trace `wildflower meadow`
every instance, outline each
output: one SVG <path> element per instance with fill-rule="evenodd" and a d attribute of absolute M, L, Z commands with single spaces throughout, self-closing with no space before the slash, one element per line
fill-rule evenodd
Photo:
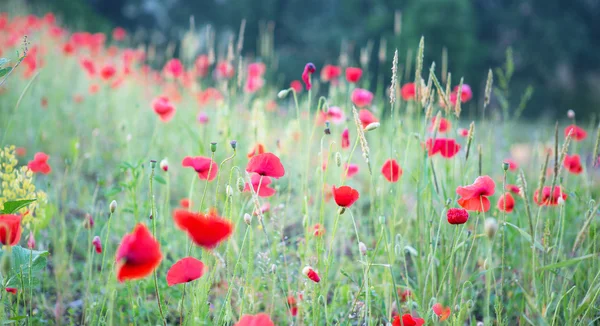
<path fill-rule="evenodd" d="M 566 107 L 558 119 L 522 120 L 532 89 L 512 92 L 509 87 L 514 71 L 513 53 L 507 48 L 504 65 L 473 73 L 483 76 L 486 84 L 476 85 L 452 72 L 452 58 L 443 55 L 435 62 L 424 60 L 428 39 L 412 45 L 412 57 L 390 46 L 378 50 L 382 71 L 369 70 L 363 59 L 349 55 L 318 67 L 307 56 L 290 83 L 279 77 L 271 30 L 262 33 L 258 54 L 243 51 L 244 22 L 238 35 L 221 48 L 210 29 L 202 38 L 184 37 L 179 52 L 136 41 L 134 33 L 119 27 L 107 34 L 68 29 L 51 13 L 39 17 L 25 12 L 0 12 L 0 282 L 0 317 L 5 325 L 404 325 L 599 325 L 600 313 L 599 127 L 596 119 L 579 119 Z M 199 41 L 205 50 L 193 51 Z"/>

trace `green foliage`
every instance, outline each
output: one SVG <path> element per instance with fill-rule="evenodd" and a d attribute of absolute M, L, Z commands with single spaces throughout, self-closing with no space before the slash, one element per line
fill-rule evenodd
<path fill-rule="evenodd" d="M 40 251 L 27 249 L 19 246 L 13 246 L 8 250 L 0 250 L 1 255 L 10 254 L 10 272 L 8 280 L 5 280 L 6 287 L 15 287 L 21 289 L 28 288 L 32 285 L 39 284 L 39 274 L 46 268 L 49 251 Z"/>
<path fill-rule="evenodd" d="M 27 206 L 31 203 L 37 200 L 35 199 L 24 199 L 26 200 L 9 201 L 5 202 L 1 211 L 0 209 L 0 214 L 12 214 L 16 212 L 22 208 Z"/>

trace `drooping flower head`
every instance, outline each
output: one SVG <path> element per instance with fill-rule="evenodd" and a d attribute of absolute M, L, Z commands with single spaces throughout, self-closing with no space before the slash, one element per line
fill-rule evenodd
<path fill-rule="evenodd" d="M 388 159 L 383 165 L 381 171 L 382 175 L 390 182 L 397 182 L 403 172 L 399 165 L 395 159 Z"/>
<path fill-rule="evenodd" d="M 199 156 L 194 157 L 186 156 L 182 162 L 182 167 L 192 167 L 198 175 L 199 179 L 211 181 L 217 176 L 218 172 L 218 166 L 216 162 L 207 157 Z"/>
<path fill-rule="evenodd" d="M 356 88 L 352 91 L 351 96 L 351 100 L 354 104 L 355 105 L 360 108 L 368 106 L 370 106 L 373 100 L 373 93 L 365 89 L 360 88 Z"/>
<path fill-rule="evenodd" d="M 185 257 L 174 263 L 168 271 L 166 277 L 167 282 L 168 286 L 172 286 L 178 284 L 187 283 L 195 280 L 201 277 L 204 273 L 205 266 L 201 261 L 195 258 L 191 257 Z"/>
<path fill-rule="evenodd" d="M 0 217 L 0 242 L 4 245 L 8 245 L 13 246 L 19 243 L 22 231 L 21 224 L 21 215 L 6 214 L 2 214 Z"/>
<path fill-rule="evenodd" d="M 187 232 L 188 235 L 195 244 L 206 249 L 213 249 L 221 242 L 227 239 L 233 231 L 233 226 L 230 221 L 224 219 L 218 216 L 215 210 L 211 210 L 208 214 L 188 212 L 188 210 L 176 209 L 173 214 L 173 218 L 177 227 L 182 230 Z"/>
<path fill-rule="evenodd" d="M 264 153 L 252 157 L 249 161 L 246 168 L 246 172 L 253 172 L 258 174 L 262 176 L 266 176 L 275 178 L 279 178 L 285 175 L 285 170 L 279 158 L 275 155 L 271 153 Z"/>
<path fill-rule="evenodd" d="M 307 63 L 304 68 L 304 70 L 302 74 L 302 79 L 305 85 L 307 90 L 311 90 L 312 86 L 311 81 L 311 76 L 316 70 L 316 66 L 312 63 Z"/>
<path fill-rule="evenodd" d="M 145 225 L 140 223 L 136 225 L 133 232 L 124 236 L 117 250 L 116 256 L 117 268 L 117 278 L 119 282 L 130 280 L 141 279 L 151 274 L 153 270 L 157 268 L 162 259 L 159 242 L 155 240 L 150 232 Z"/>
<path fill-rule="evenodd" d="M 349 186 L 342 186 L 337 188 L 333 185 L 332 190 L 334 199 L 337 205 L 341 207 L 346 208 L 350 207 L 353 203 L 357 201 L 359 197 L 358 191 Z"/>
<path fill-rule="evenodd" d="M 34 159 L 28 162 L 28 168 L 34 173 L 48 174 L 51 172 L 51 168 L 48 164 L 47 162 L 49 158 L 50 157 L 46 154 L 42 152 L 39 152 L 34 155 Z"/>
<path fill-rule="evenodd" d="M 457 187 L 456 192 L 461 198 L 458 199 L 458 204 L 462 207 L 469 211 L 486 212 L 490 209 L 490 200 L 486 197 L 494 195 L 495 189 L 495 184 L 492 178 L 486 175 L 478 177 L 472 185 Z"/>

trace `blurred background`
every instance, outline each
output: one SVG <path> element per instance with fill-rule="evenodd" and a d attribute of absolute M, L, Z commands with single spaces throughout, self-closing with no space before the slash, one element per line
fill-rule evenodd
<path fill-rule="evenodd" d="M 236 42 L 242 20 L 246 20 L 242 52 L 244 56 L 260 58 L 266 35 L 270 35 L 276 62 L 266 62 L 276 68 L 278 81 L 284 83 L 299 78 L 305 63 L 311 61 L 319 68 L 328 63 L 369 66 L 369 78 L 388 81 L 394 48 L 398 48 L 404 68 L 410 68 L 410 60 L 414 60 L 420 37 L 425 36 L 425 66 L 436 60 L 438 73 L 446 56 L 455 84 L 461 75 L 473 88 L 476 97 L 482 97 L 488 69 L 505 65 L 507 48 L 513 51 L 514 73 L 510 82 L 510 92 L 518 100 L 530 85 L 533 89 L 525 116 L 531 118 L 545 117 L 551 119 L 563 117 L 568 108 L 574 110 L 579 116 L 588 118 L 597 112 L 600 99 L 600 0 L 291 0 L 18 0 L 30 11 L 40 14 L 53 11 L 65 25 L 74 29 L 109 33 L 116 26 L 122 27 L 135 36 L 136 43 L 150 42 L 158 46 L 171 47 L 177 57 L 181 51 L 178 41 L 190 34 L 190 23 L 193 16 L 193 31 L 201 40 L 206 34 L 207 25 L 215 32 L 216 48 L 225 54 L 232 39 Z M 198 52 L 206 50 L 199 46 Z"/>

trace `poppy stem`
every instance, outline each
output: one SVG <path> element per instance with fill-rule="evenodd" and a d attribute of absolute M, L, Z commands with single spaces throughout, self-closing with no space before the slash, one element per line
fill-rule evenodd
<path fill-rule="evenodd" d="M 149 183 L 151 200 L 152 229 L 153 237 L 156 238 L 156 221 L 157 217 L 156 215 L 155 198 L 153 190 L 153 183 L 154 175 L 155 171 L 156 161 L 152 160 L 151 163 L 151 171 Z M 162 307 L 160 294 L 158 286 L 157 272 L 155 268 L 153 273 L 154 279 L 155 290 L 157 301 L 158 306 L 161 318 L 165 326 L 167 325 L 166 319 L 165 319 Z"/>
<path fill-rule="evenodd" d="M 199 212 L 201 212 L 206 195 L 211 174 L 212 170 L 212 165 L 214 158 L 214 152 L 212 152 L 211 157 L 211 159 L 208 172 L 208 177 L 207 177 L 204 189 L 199 208 Z"/>
<path fill-rule="evenodd" d="M 224 164 L 229 161 L 233 159 L 236 155 L 236 151 L 234 148 L 233 154 L 222 161 L 219 167 L 217 174 L 217 181 L 215 193 L 215 203 L 214 207 L 217 207 L 218 197 L 219 191 L 218 193 L 220 182 L 220 174 L 222 170 Z M 209 178 L 210 176 L 210 171 L 209 172 Z M 212 168 L 212 163 L 211 166 Z M 209 169 L 210 170 L 210 166 Z"/>

